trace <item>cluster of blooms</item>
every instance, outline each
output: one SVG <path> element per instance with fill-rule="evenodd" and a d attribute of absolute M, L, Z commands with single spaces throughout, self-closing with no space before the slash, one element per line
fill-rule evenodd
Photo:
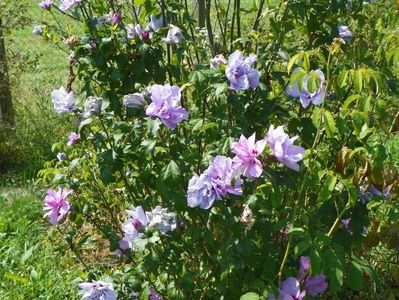
<path fill-rule="evenodd" d="M 70 203 L 65 199 L 74 191 L 70 190 L 63 190 L 60 188 L 56 191 L 52 189 L 48 189 L 47 194 L 44 200 L 44 209 L 45 213 L 44 216 L 49 217 L 51 225 L 56 225 L 57 223 L 65 220 L 68 213 L 70 209 Z"/>
<path fill-rule="evenodd" d="M 301 87 L 299 87 L 299 78 L 291 85 L 287 87 L 286 92 L 289 96 L 296 98 L 300 98 L 300 101 L 303 108 L 308 107 L 310 103 L 315 105 L 319 105 L 323 102 L 326 92 L 325 80 L 324 73 L 320 70 L 312 70 L 305 78 L 303 82 Z M 319 84 L 314 91 L 309 91 L 308 84 L 309 81 L 312 77 L 317 78 Z M 300 67 L 294 69 L 293 76 L 298 72 L 306 72 Z"/>
<path fill-rule="evenodd" d="M 143 41 L 147 41 L 148 40 L 150 36 L 149 31 L 143 29 L 141 25 L 139 24 L 135 25 L 131 24 L 127 24 L 126 26 L 127 36 L 128 40 L 133 40 L 137 37 L 136 36 L 140 37 Z"/>
<path fill-rule="evenodd" d="M 117 298 L 117 293 L 114 289 L 112 284 L 101 280 L 97 281 L 93 280 L 92 282 L 86 282 L 79 284 L 79 288 L 83 290 L 85 292 L 82 297 L 82 300 L 116 300 Z"/>
<path fill-rule="evenodd" d="M 227 65 L 225 72 L 226 76 L 230 82 L 230 89 L 235 90 L 241 90 L 254 89 L 259 86 L 259 82 L 260 74 L 258 70 L 253 67 L 257 60 L 257 55 L 251 54 L 245 59 L 241 51 L 237 50 L 230 55 L 228 60 Z"/>
<path fill-rule="evenodd" d="M 297 162 L 303 159 L 304 148 L 292 144 L 298 137 L 290 138 L 284 131 L 283 126 L 280 126 L 275 129 L 271 125 L 267 137 L 259 141 L 256 141 L 255 133 L 247 139 L 243 134 L 238 141 L 232 145 L 231 152 L 236 155 L 233 159 L 223 156 L 218 156 L 213 159 L 208 169 L 200 175 L 194 174 L 190 180 L 188 185 L 187 196 L 188 207 L 199 207 L 203 209 L 207 209 L 211 207 L 215 200 L 220 200 L 229 193 L 237 195 L 241 195 L 242 191 L 241 187 L 242 181 L 240 177 L 242 175 L 248 178 L 255 178 L 260 177 L 263 171 L 262 165 L 257 157 L 261 155 L 266 145 L 268 143 L 274 156 L 282 163 L 289 168 L 299 172 L 299 166 Z"/>
<path fill-rule="evenodd" d="M 180 105 L 181 93 L 179 86 L 171 86 L 168 84 L 163 86 L 155 84 L 149 90 L 152 103 L 147 107 L 146 112 L 147 116 L 158 117 L 169 129 L 175 129 L 178 123 L 189 118 L 187 110 Z M 67 113 L 74 112 L 76 109 L 75 104 L 77 100 L 74 95 L 73 91 L 67 92 L 63 86 L 61 88 L 52 92 L 51 96 L 54 109 L 57 113 Z M 99 115 L 101 112 L 103 98 L 90 96 L 85 100 L 83 117 L 87 118 L 93 115 Z M 126 95 L 123 98 L 123 103 L 125 107 L 136 108 L 145 105 L 145 99 L 143 95 L 139 93 L 132 94 Z"/>
<path fill-rule="evenodd" d="M 177 225 L 175 214 L 169 213 L 167 209 L 157 206 L 150 212 L 145 212 L 141 205 L 131 210 L 126 210 L 126 212 L 129 217 L 127 221 L 122 225 L 122 229 L 125 234 L 119 245 L 121 247 L 114 253 L 119 257 L 125 250 L 129 249 L 134 249 L 134 240 L 143 236 L 143 232 L 146 227 L 150 228 L 155 227 L 163 234 L 176 229 Z"/>
<path fill-rule="evenodd" d="M 303 255 L 300 259 L 300 269 L 297 278 L 293 277 L 289 277 L 281 283 L 281 287 L 279 290 L 278 300 L 301 300 L 307 295 L 315 297 L 322 293 L 326 290 L 328 286 L 325 275 L 321 274 L 314 276 L 315 277 L 306 276 L 309 270 L 310 266 L 310 261 L 309 257 L 303 257 Z M 300 284 L 304 279 L 305 290 L 301 291 L 300 288 Z M 276 300 L 275 295 L 272 294 L 268 296 L 268 300 Z"/>
<path fill-rule="evenodd" d="M 180 105 L 181 93 L 179 86 L 170 86 L 169 84 L 162 86 L 163 85 L 154 84 L 150 89 L 152 103 L 147 107 L 146 112 L 147 116 L 159 117 L 162 122 L 169 128 L 172 129 L 176 128 L 177 123 L 179 123 L 184 120 L 188 119 L 188 112 Z"/>

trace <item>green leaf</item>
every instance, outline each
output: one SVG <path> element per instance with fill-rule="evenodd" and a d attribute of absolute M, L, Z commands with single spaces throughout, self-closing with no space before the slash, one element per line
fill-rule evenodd
<path fill-rule="evenodd" d="M 312 120 L 312 122 L 316 129 L 319 129 L 320 125 L 320 119 L 322 111 L 319 107 L 314 107 L 311 118 Z"/>
<path fill-rule="evenodd" d="M 357 198 L 357 190 L 353 183 L 351 182 L 347 179 L 342 179 L 340 180 L 345 187 L 348 192 L 349 201 L 348 201 L 351 207 L 352 207 L 356 204 Z"/>
<path fill-rule="evenodd" d="M 354 73 L 353 79 L 355 87 L 358 93 L 361 93 L 363 86 L 363 79 L 362 75 L 361 70 L 355 70 Z"/>
<path fill-rule="evenodd" d="M 345 85 L 346 84 L 349 72 L 346 70 L 342 70 L 337 79 L 337 84 L 339 88 L 343 88 Z"/>
<path fill-rule="evenodd" d="M 330 198 L 333 191 L 337 182 L 337 177 L 329 174 L 327 177 L 326 181 L 324 183 L 318 196 L 317 202 L 324 202 Z"/>
<path fill-rule="evenodd" d="M 245 294 L 240 297 L 240 300 L 256 300 L 260 299 L 260 297 L 257 293 L 251 292 L 249 292 Z"/>
<path fill-rule="evenodd" d="M 166 180 L 169 178 L 175 179 L 179 177 L 181 173 L 179 167 L 174 160 L 171 160 L 165 170 L 163 175 L 163 179 Z"/>
<path fill-rule="evenodd" d="M 327 136 L 331 138 L 332 137 L 333 137 L 336 130 L 336 127 L 335 122 L 330 112 L 326 110 L 323 115 L 323 119 L 326 130 Z"/>
<path fill-rule="evenodd" d="M 356 291 L 361 289 L 363 285 L 363 273 L 361 267 L 358 263 L 354 262 L 351 262 L 348 275 L 348 284 L 351 289 Z"/>
<path fill-rule="evenodd" d="M 342 109 L 348 109 L 349 106 L 352 102 L 357 100 L 361 98 L 362 97 L 358 94 L 354 95 L 352 95 L 347 98 L 344 103 L 342 107 Z"/>
<path fill-rule="evenodd" d="M 287 66 L 287 71 L 289 74 L 293 66 L 299 58 L 300 58 L 305 54 L 303 53 L 297 53 L 299 54 L 295 54 L 290 60 Z"/>

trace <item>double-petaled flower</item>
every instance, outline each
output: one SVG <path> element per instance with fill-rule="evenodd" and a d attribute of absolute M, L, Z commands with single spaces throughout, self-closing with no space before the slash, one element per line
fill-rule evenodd
<path fill-rule="evenodd" d="M 242 191 L 241 187 L 242 181 L 239 177 L 235 177 L 232 159 L 224 156 L 217 156 L 212 160 L 211 164 L 204 173 L 200 175 L 194 174 L 189 182 L 187 194 L 188 207 L 196 207 L 198 206 L 203 209 L 208 209 L 213 205 L 216 200 L 220 200 L 225 197 L 229 193 L 237 195 L 241 195 Z"/>
<path fill-rule="evenodd" d="M 162 122 L 170 129 L 175 129 L 178 123 L 184 120 L 188 119 L 188 113 L 185 108 L 180 105 L 181 96 L 181 92 L 179 86 L 171 86 L 168 84 L 163 86 L 156 84 L 151 87 L 150 91 L 152 103 L 147 107 L 146 112 L 147 116 L 159 117 Z"/>
<path fill-rule="evenodd" d="M 257 55 L 251 54 L 245 59 L 241 51 L 237 50 L 230 55 L 228 61 L 227 66 L 225 72 L 226 76 L 230 83 L 230 89 L 235 90 L 241 90 L 254 89 L 258 87 L 259 83 L 260 74 L 258 70 L 253 67 L 257 60 Z"/>

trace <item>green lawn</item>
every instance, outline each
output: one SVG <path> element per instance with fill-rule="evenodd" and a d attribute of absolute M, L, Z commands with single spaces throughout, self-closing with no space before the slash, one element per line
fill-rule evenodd
<path fill-rule="evenodd" d="M 63 247 L 56 248 L 63 242 L 56 240 L 55 231 L 43 218 L 42 201 L 35 192 L 23 189 L 0 189 L 0 299 L 77 299 L 77 284 L 72 281 L 80 276 L 80 266 L 75 264 L 73 258 L 62 252 Z"/>

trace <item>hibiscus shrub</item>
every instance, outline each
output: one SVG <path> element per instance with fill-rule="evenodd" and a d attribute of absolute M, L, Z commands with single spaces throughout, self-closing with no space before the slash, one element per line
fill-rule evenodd
<path fill-rule="evenodd" d="M 81 284 L 83 299 L 128 299 L 132 297 L 147 299 L 296 299 L 319 297 L 342 299 L 355 292 L 364 297 L 393 294 L 389 279 L 381 281 L 378 275 L 398 271 L 393 259 L 399 246 L 397 187 L 399 113 L 398 106 L 399 19 L 396 1 L 295 0 L 281 1 L 140 1 L 65 0 L 40 2 L 45 18 L 57 18 L 56 27 L 45 21 L 35 33 L 52 42 L 69 47 L 70 75 L 64 87 L 54 90 L 51 96 L 55 111 L 77 126 L 76 131 L 52 147 L 58 158 L 49 162 L 39 174 L 41 183 L 49 188 L 45 201 L 46 215 L 65 237 L 67 244 L 83 265 L 87 282 Z M 102 268 L 94 268 L 91 256 L 101 262 Z M 94 240 L 101 251 L 90 248 Z"/>

